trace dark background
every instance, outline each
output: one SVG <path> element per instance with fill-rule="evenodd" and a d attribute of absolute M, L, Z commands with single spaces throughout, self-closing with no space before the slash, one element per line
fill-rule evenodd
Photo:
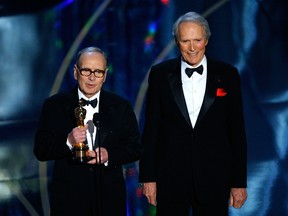
<path fill-rule="evenodd" d="M 134 107 L 141 130 L 143 123 L 143 105 L 147 84 L 146 77 L 150 67 L 155 63 L 180 55 L 171 36 L 172 26 L 177 17 L 189 11 L 195 11 L 205 16 L 210 24 L 212 36 L 207 47 L 207 55 L 227 62 L 237 67 L 241 75 L 246 126 L 248 138 L 248 199 L 242 209 L 238 210 L 231 209 L 231 216 L 280 216 L 288 215 L 288 165 L 287 160 L 288 138 L 288 72 L 286 68 L 287 61 L 288 15 L 288 0 L 235 0 L 231 1 L 201 0 L 180 1 L 172 0 L 49 0 L 0 0 L 0 180 L 0 215 L 49 215 L 49 187 L 53 162 L 39 163 L 33 155 L 33 139 L 43 101 L 47 97 L 60 91 L 72 88 L 75 84 L 72 72 L 75 54 L 78 50 L 87 46 L 98 46 L 107 53 L 109 61 L 109 73 L 104 88 L 129 99 Z M 127 206 L 130 216 L 154 216 L 155 209 L 147 205 L 146 199 L 142 197 L 137 181 L 138 170 L 136 163 L 125 166 L 128 194 Z"/>

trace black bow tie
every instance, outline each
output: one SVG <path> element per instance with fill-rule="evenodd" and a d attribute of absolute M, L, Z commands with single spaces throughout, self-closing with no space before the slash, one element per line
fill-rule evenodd
<path fill-rule="evenodd" d="M 201 64 L 199 67 L 195 68 L 187 68 L 186 67 L 185 72 L 189 78 L 192 76 L 193 72 L 195 72 L 195 71 L 199 73 L 201 76 L 203 72 L 203 67 Z"/>
<path fill-rule="evenodd" d="M 89 99 L 88 101 L 82 98 L 81 99 L 83 102 L 83 106 L 88 105 L 90 104 L 94 109 L 97 105 L 97 98 L 95 98 L 95 99 L 90 101 Z"/>

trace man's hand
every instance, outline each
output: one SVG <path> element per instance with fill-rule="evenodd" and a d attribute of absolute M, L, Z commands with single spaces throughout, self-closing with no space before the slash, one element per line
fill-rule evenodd
<path fill-rule="evenodd" d="M 235 208 L 241 208 L 245 202 L 247 198 L 247 192 L 246 188 L 231 188 L 230 195 L 230 206 L 233 206 Z"/>
<path fill-rule="evenodd" d="M 99 147 L 98 147 L 94 150 L 96 151 L 90 151 L 89 149 L 88 153 L 89 157 L 94 158 L 86 163 L 91 164 L 102 164 L 107 162 L 109 158 L 108 156 L 108 152 L 105 148 L 101 147 L 100 146 L 101 152 L 100 151 L 101 161 L 99 159 Z"/>
<path fill-rule="evenodd" d="M 143 194 L 147 197 L 148 201 L 148 203 L 154 206 L 158 205 L 157 204 L 156 197 L 156 182 L 149 182 L 147 183 L 143 183 Z"/>
<path fill-rule="evenodd" d="M 77 143 L 81 143 L 85 142 L 86 138 L 86 131 L 88 127 L 88 124 L 87 124 L 83 127 L 77 127 L 73 128 L 73 129 L 68 135 L 68 140 L 69 142 L 72 146 Z"/>

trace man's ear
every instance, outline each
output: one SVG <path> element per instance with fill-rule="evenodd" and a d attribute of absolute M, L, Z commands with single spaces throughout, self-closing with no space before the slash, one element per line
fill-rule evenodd
<path fill-rule="evenodd" d="M 103 84 L 106 80 L 106 79 L 108 72 L 108 68 L 106 68 L 103 80 Z"/>
<path fill-rule="evenodd" d="M 78 66 L 74 65 L 73 71 L 74 79 L 77 80 L 78 80 L 78 76 L 77 69 L 76 67 Z"/>
<path fill-rule="evenodd" d="M 175 35 L 174 40 L 176 45 L 179 46 L 179 43 Z"/>

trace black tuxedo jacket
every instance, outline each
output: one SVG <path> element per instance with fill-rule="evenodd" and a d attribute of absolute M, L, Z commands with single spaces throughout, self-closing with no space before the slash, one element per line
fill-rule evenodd
<path fill-rule="evenodd" d="M 38 128 L 36 133 L 35 140 L 34 153 L 39 161 L 55 160 L 51 192 L 51 215 L 97 215 L 97 208 L 100 199 L 104 216 L 121 215 L 126 215 L 126 192 L 125 183 L 123 175 L 122 165 L 133 162 L 139 159 L 141 150 L 140 145 L 138 127 L 137 121 L 131 106 L 129 102 L 111 93 L 101 90 L 99 107 L 100 119 L 100 132 L 101 146 L 107 149 L 109 156 L 109 165 L 105 167 L 101 165 L 101 179 L 99 182 L 99 165 L 76 164 L 72 162 L 70 148 L 66 145 L 68 133 L 76 126 L 76 120 L 74 116 L 74 110 L 78 105 L 78 96 L 77 87 L 72 91 L 68 93 L 57 94 L 45 100 Z"/>
<path fill-rule="evenodd" d="M 149 85 L 147 93 L 146 116 L 142 140 L 144 147 L 143 155 L 140 161 L 140 182 L 157 182 L 157 202 L 173 202 L 173 199 L 188 199 L 193 191 L 200 202 L 215 202 L 215 198 L 227 201 L 229 194 L 230 188 L 246 188 L 246 138 L 244 126 L 240 85 L 240 79 L 237 69 L 227 64 L 207 59 L 207 81 L 204 99 L 195 127 L 193 128 L 190 121 L 182 88 L 181 73 L 181 57 L 155 65 L 151 68 L 149 79 Z"/>

